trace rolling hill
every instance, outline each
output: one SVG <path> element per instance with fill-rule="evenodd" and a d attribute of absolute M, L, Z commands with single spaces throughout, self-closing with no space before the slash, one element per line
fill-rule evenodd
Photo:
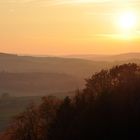
<path fill-rule="evenodd" d="M 108 66 L 106 62 L 94 62 L 90 60 L 87 60 L 75 58 L 69 58 L 51 57 L 41 57 L 23 56 L 13 55 L 9 54 L 5 54 L 1 53 L 0 56 L 0 71 L 11 72 L 15 73 L 28 72 L 34 72 L 53 73 L 63 73 L 77 76 L 82 77 L 86 77 L 90 75 L 88 74 L 94 73 L 94 72 L 99 70 L 104 67 L 106 67 Z"/>
<path fill-rule="evenodd" d="M 82 58 L 75 58 L 53 57 L 39 57 L 25 56 L 21 56 L 10 54 L 0 53 L 0 94 L 7 92 L 15 96 L 33 96 L 53 94 L 59 93 L 67 95 L 67 93 L 73 91 L 78 88 L 83 88 L 84 86 L 84 79 L 89 77 L 94 73 L 99 71 L 103 69 L 109 68 L 115 65 L 132 62 L 140 63 L 140 59 L 139 58 L 140 54 L 138 53 L 124 54 L 112 56 L 107 56 L 103 59 L 104 56 L 96 57 L 96 59 L 87 60 L 87 56 L 79 56 Z"/>
<path fill-rule="evenodd" d="M 89 60 L 98 61 L 107 61 L 111 62 L 116 61 L 124 61 L 133 60 L 140 59 L 140 53 L 123 53 L 125 54 L 110 55 L 98 55 L 94 54 L 80 55 L 69 55 L 64 57 L 69 58 L 76 58 Z"/>

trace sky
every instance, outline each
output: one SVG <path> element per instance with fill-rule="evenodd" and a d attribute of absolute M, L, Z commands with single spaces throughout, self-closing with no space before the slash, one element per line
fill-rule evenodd
<path fill-rule="evenodd" d="M 0 52 L 23 54 L 48 55 L 75 54 L 114 54 L 132 52 L 140 52 L 140 11 L 140 0 L 0 0 Z M 128 13 L 133 12 L 136 17 L 136 23 L 133 28 L 125 30 L 119 24 L 120 16 L 124 13 Z M 131 19 L 125 23 L 127 24 Z"/>

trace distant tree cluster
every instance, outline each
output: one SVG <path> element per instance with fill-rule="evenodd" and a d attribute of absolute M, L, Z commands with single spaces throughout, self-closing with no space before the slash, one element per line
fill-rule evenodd
<path fill-rule="evenodd" d="M 6 99 L 12 96 L 8 93 L 6 92 L 0 94 L 0 99 Z"/>
<path fill-rule="evenodd" d="M 16 117 L 13 122 L 8 132 L 11 133 L 11 140 L 86 140 L 90 139 L 97 140 L 102 140 L 135 139 L 139 139 L 140 129 L 140 67 L 135 64 L 123 64 L 125 65 L 116 66 L 109 70 L 102 70 L 101 72 L 94 74 L 91 78 L 87 80 L 85 88 L 81 91 L 77 91 L 75 97 L 66 97 L 65 99 L 61 100 L 54 97 L 44 97 L 42 102 L 40 106 L 36 106 L 32 105 L 24 112 Z"/>

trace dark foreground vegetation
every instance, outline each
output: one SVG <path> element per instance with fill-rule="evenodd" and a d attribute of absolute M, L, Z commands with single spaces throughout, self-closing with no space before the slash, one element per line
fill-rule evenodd
<path fill-rule="evenodd" d="M 139 139 L 140 123 L 140 67 L 135 64 L 123 64 L 125 65 L 116 66 L 109 70 L 102 70 L 101 72 L 94 74 L 91 78 L 87 80 L 85 89 L 78 91 L 74 97 L 67 97 L 64 99 L 58 99 L 54 97 L 44 97 L 41 104 L 39 106 L 31 105 L 26 109 L 26 111 L 16 116 L 6 133 L 9 135 L 11 140 L 86 140 L 90 139 L 97 140 L 101 139 L 102 140 L 135 139 Z"/>
<path fill-rule="evenodd" d="M 29 96 L 19 97 L 15 97 L 11 95 L 8 93 L 3 93 L 0 97 L 0 133 L 4 131 L 8 126 L 10 121 L 11 121 L 12 117 L 24 111 L 27 106 L 32 102 L 36 104 L 40 104 L 41 100 L 41 96 Z M 1 140 L 1 137 L 0 139 Z"/>

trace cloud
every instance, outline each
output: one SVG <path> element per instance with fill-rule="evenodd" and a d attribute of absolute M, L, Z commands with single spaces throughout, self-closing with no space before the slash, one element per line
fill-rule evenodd
<path fill-rule="evenodd" d="M 110 0 L 54 0 L 54 3 L 59 4 L 79 4 L 92 3 L 102 3 L 112 1 Z"/>
<path fill-rule="evenodd" d="M 51 5 L 64 5 L 71 4 L 72 5 L 79 4 L 94 3 L 103 3 L 113 1 L 111 0 L 11 0 L 16 3 L 17 2 L 23 3 L 26 4 L 31 3 L 36 4 L 40 4 L 45 5 L 43 4 L 48 5 L 46 4 Z"/>
<path fill-rule="evenodd" d="M 140 1 L 138 0 L 1 0 L 3 1 L 7 1 L 7 3 L 12 3 L 10 2 L 14 3 L 29 4 L 31 4 L 41 6 L 48 6 L 63 5 L 75 5 L 90 4 L 100 4 L 98 5 L 102 4 L 100 5 L 104 4 L 119 5 L 125 5 L 129 4 L 132 5 L 136 5 L 140 4 Z"/>
<path fill-rule="evenodd" d="M 134 33 L 127 34 L 123 33 L 125 34 L 121 33 L 111 33 L 99 34 L 95 34 L 94 37 L 99 38 L 113 39 L 117 39 L 121 40 L 119 39 L 124 40 L 131 40 L 140 39 L 140 32 L 138 31 Z"/>
<path fill-rule="evenodd" d="M 44 3 L 60 4 L 76 4 L 91 3 L 104 3 L 108 2 L 115 3 L 131 3 L 135 4 L 140 3 L 139 0 L 122 0 L 124 1 L 120 0 L 12 0 L 15 1 L 19 1 L 25 3 L 36 2 L 40 2 L 40 3 L 44 2 L 42 3 L 46 2 Z"/>
<path fill-rule="evenodd" d="M 42 2 L 55 3 L 67 4 L 70 3 L 70 4 L 73 3 L 101 3 L 111 1 L 113 0 L 18 0 L 19 1 L 24 3 L 37 2 Z M 15 1 L 17 1 L 15 0 L 13 0 Z"/>

